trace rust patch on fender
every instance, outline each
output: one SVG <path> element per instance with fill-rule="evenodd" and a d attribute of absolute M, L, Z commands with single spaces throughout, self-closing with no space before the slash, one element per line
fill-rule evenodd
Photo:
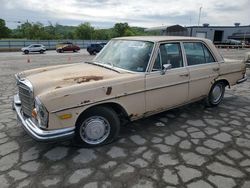
<path fill-rule="evenodd" d="M 133 114 L 133 113 L 129 115 L 129 118 L 135 117 L 139 117 L 138 116 L 137 112 L 136 114 Z"/>
<path fill-rule="evenodd" d="M 95 81 L 102 80 L 103 78 L 103 76 L 81 76 L 77 77 L 66 78 L 63 80 L 73 80 L 77 82 L 79 84 L 84 82 L 88 82 L 92 80 Z"/>
<path fill-rule="evenodd" d="M 61 86 L 56 86 L 55 89 L 57 89 L 61 88 Z"/>
<path fill-rule="evenodd" d="M 112 91 L 112 87 L 108 87 L 106 93 L 106 95 L 110 95 Z"/>
<path fill-rule="evenodd" d="M 81 104 L 85 104 L 90 102 L 90 100 L 86 100 L 82 102 L 81 103 Z"/>

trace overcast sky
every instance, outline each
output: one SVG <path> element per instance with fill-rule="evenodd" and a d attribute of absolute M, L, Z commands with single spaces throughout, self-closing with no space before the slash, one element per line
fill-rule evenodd
<path fill-rule="evenodd" d="M 8 27 L 13 28 L 18 24 L 14 22 L 20 21 L 23 22 L 27 20 L 31 22 L 40 22 L 47 25 L 50 20 L 53 24 L 58 23 L 64 25 L 78 25 L 84 22 L 89 22 L 97 28 L 107 28 L 111 27 L 118 22 L 127 22 L 132 26 L 139 26 L 148 28 L 157 26 L 178 24 L 183 25 L 197 25 L 198 21 L 200 7 L 202 7 L 201 12 L 201 23 L 208 23 L 211 25 L 232 25 L 236 22 L 240 22 L 243 25 L 250 25 L 250 0 L 208 0 L 204 1 L 200 0 L 0 0 L 0 18 L 5 19 Z"/>

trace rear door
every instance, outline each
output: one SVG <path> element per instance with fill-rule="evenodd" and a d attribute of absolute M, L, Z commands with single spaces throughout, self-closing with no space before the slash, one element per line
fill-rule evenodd
<path fill-rule="evenodd" d="M 198 98 L 200 98 L 207 95 L 208 94 L 212 84 L 214 81 L 219 75 L 219 66 L 218 62 L 216 62 L 214 57 L 207 46 L 202 42 L 183 42 L 184 49 L 186 57 L 187 63 L 187 67 L 190 75 L 188 100 L 194 100 Z"/>
<path fill-rule="evenodd" d="M 34 45 L 34 52 L 39 52 L 41 49 L 41 45 Z"/>

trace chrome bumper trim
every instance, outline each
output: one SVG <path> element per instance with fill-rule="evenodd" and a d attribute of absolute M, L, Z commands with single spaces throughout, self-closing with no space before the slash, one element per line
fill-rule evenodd
<path fill-rule="evenodd" d="M 55 141 L 73 137 L 75 128 L 66 128 L 54 130 L 43 130 L 38 127 L 30 118 L 27 118 L 22 114 L 21 109 L 20 101 L 18 95 L 15 95 L 14 98 L 13 106 L 17 114 L 17 117 L 20 121 L 21 125 L 28 134 L 34 139 L 38 141 L 44 142 L 51 141 Z"/>
<path fill-rule="evenodd" d="M 245 82 L 247 79 L 247 75 L 245 73 L 244 77 L 236 82 L 238 84 Z"/>

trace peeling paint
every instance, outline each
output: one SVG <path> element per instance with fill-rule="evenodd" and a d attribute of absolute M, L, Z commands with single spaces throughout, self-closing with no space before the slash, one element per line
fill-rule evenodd
<path fill-rule="evenodd" d="M 135 117 L 139 117 L 138 116 L 137 112 L 136 114 L 133 114 L 133 113 L 129 115 L 129 118 Z"/>
<path fill-rule="evenodd" d="M 112 87 L 108 87 L 106 93 L 106 95 L 110 95 L 112 91 Z"/>
<path fill-rule="evenodd" d="M 82 102 L 81 103 L 81 104 L 85 104 L 90 102 L 90 100 L 86 100 Z"/>
<path fill-rule="evenodd" d="M 73 80 L 77 82 L 79 84 L 84 82 L 88 82 L 92 80 L 95 81 L 102 80 L 103 78 L 103 76 L 81 76 L 77 77 L 66 78 L 63 80 Z"/>

